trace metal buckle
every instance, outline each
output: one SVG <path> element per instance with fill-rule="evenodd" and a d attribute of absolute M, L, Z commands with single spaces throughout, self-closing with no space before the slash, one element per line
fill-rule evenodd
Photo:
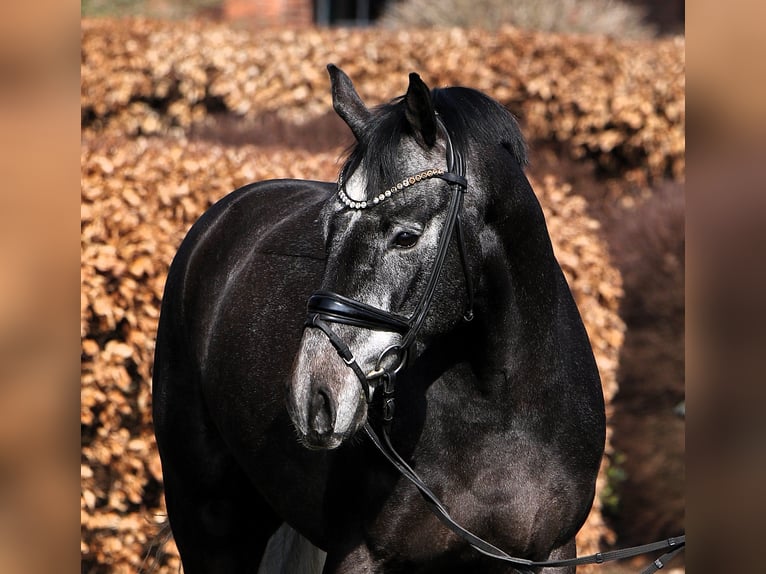
<path fill-rule="evenodd" d="M 404 367 L 406 363 L 408 355 L 407 349 L 404 349 L 398 345 L 391 345 L 382 351 L 377 360 L 374 368 L 372 372 L 381 374 L 376 376 L 382 375 L 387 370 L 397 375 Z M 388 354 L 401 352 L 402 350 L 400 363 L 392 370 L 382 367 L 383 360 Z"/>
<path fill-rule="evenodd" d="M 408 355 L 408 351 L 397 345 L 391 345 L 385 349 L 378 358 L 373 369 L 365 375 L 368 389 L 368 398 L 370 403 L 375 390 L 385 382 L 379 379 L 386 378 L 385 383 L 394 379 L 399 372 L 403 369 L 407 361 Z M 390 353 L 402 351 L 402 356 L 397 366 L 392 371 L 382 366 L 383 359 Z M 375 385 L 370 382 L 375 380 Z"/>

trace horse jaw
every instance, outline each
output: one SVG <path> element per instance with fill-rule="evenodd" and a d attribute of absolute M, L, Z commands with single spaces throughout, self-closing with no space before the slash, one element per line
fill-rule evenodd
<path fill-rule="evenodd" d="M 343 361 L 323 333 L 307 329 L 304 333 L 288 384 L 287 393 L 287 409 L 301 443 L 312 449 L 335 449 L 356 432 L 366 420 L 367 406 L 361 385 L 355 374 Z"/>

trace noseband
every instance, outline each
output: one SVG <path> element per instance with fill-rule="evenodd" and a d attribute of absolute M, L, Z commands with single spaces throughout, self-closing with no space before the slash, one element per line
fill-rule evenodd
<path fill-rule="evenodd" d="M 354 371 L 362 386 L 363 393 L 368 403 L 372 402 L 375 389 L 379 386 L 384 385 L 384 421 L 389 422 L 393 415 L 393 387 L 395 376 L 405 367 L 410 349 L 422 327 L 432 302 L 446 257 L 453 232 L 457 235 L 458 245 L 468 293 L 468 307 L 464 316 L 466 320 L 472 320 L 473 291 L 467 266 L 460 214 L 467 185 L 465 163 L 461 154 L 453 145 L 449 133 L 439 118 L 439 126 L 446 138 L 446 153 L 447 169 L 430 169 L 408 177 L 368 201 L 357 202 L 347 196 L 342 176 L 338 185 L 338 199 L 349 209 L 360 210 L 374 207 L 404 189 L 431 178 L 438 178 L 450 183 L 451 197 L 445 222 L 440 234 L 436 254 L 427 284 L 412 314 L 407 317 L 360 302 L 331 291 L 320 290 L 313 293 L 308 299 L 306 327 L 317 328 L 323 331 L 346 364 Z M 403 337 L 399 343 L 384 350 L 378 358 L 373 369 L 367 373 L 362 370 L 350 349 L 331 327 L 332 322 L 372 330 L 399 333 Z M 393 367 L 385 366 L 388 357 L 398 358 Z"/>

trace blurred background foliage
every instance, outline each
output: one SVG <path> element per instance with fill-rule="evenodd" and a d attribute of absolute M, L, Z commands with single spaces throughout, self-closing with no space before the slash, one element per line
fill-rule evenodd
<path fill-rule="evenodd" d="M 314 23 L 344 25 L 381 25 L 389 28 L 410 27 L 476 27 L 492 29 L 505 25 L 531 30 L 562 33 L 606 35 L 623 38 L 645 38 L 668 33 L 683 33 L 684 21 L 684 0 L 315 0 L 312 5 Z M 177 19 L 201 16 L 216 19 L 226 17 L 230 6 L 255 5 L 266 4 L 254 0 L 155 0 L 81 0 L 81 15 L 85 17 L 120 17 L 143 16 L 151 18 Z"/>
<path fill-rule="evenodd" d="M 157 18 L 176 19 L 194 17 L 212 10 L 214 11 L 223 4 L 225 0 L 81 0 L 81 16 L 86 17 L 120 17 L 143 16 L 151 18 Z"/>
<path fill-rule="evenodd" d="M 521 28 L 540 31 L 616 35 L 623 37 L 649 37 L 655 35 L 655 28 L 645 20 L 647 9 L 642 6 L 617 0 L 405 0 L 388 4 L 380 22 L 388 26 L 461 26 L 493 29 L 505 25 L 511 25 Z"/>

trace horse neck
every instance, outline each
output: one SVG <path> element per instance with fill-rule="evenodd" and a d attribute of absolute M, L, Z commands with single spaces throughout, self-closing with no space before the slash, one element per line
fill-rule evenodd
<path fill-rule="evenodd" d="M 483 245 L 483 265 L 480 293 L 476 303 L 477 329 L 482 344 L 476 351 L 476 360 L 492 371 L 500 370 L 507 374 L 517 371 L 529 377 L 539 373 L 541 369 L 551 369 L 541 357 L 555 359 L 554 353 L 559 352 L 558 330 L 563 314 L 572 312 L 566 308 L 574 305 L 559 266 L 556 262 L 542 211 L 524 175 L 519 171 L 513 188 L 525 188 L 520 199 L 511 197 L 493 206 L 494 217 L 487 224 Z"/>

